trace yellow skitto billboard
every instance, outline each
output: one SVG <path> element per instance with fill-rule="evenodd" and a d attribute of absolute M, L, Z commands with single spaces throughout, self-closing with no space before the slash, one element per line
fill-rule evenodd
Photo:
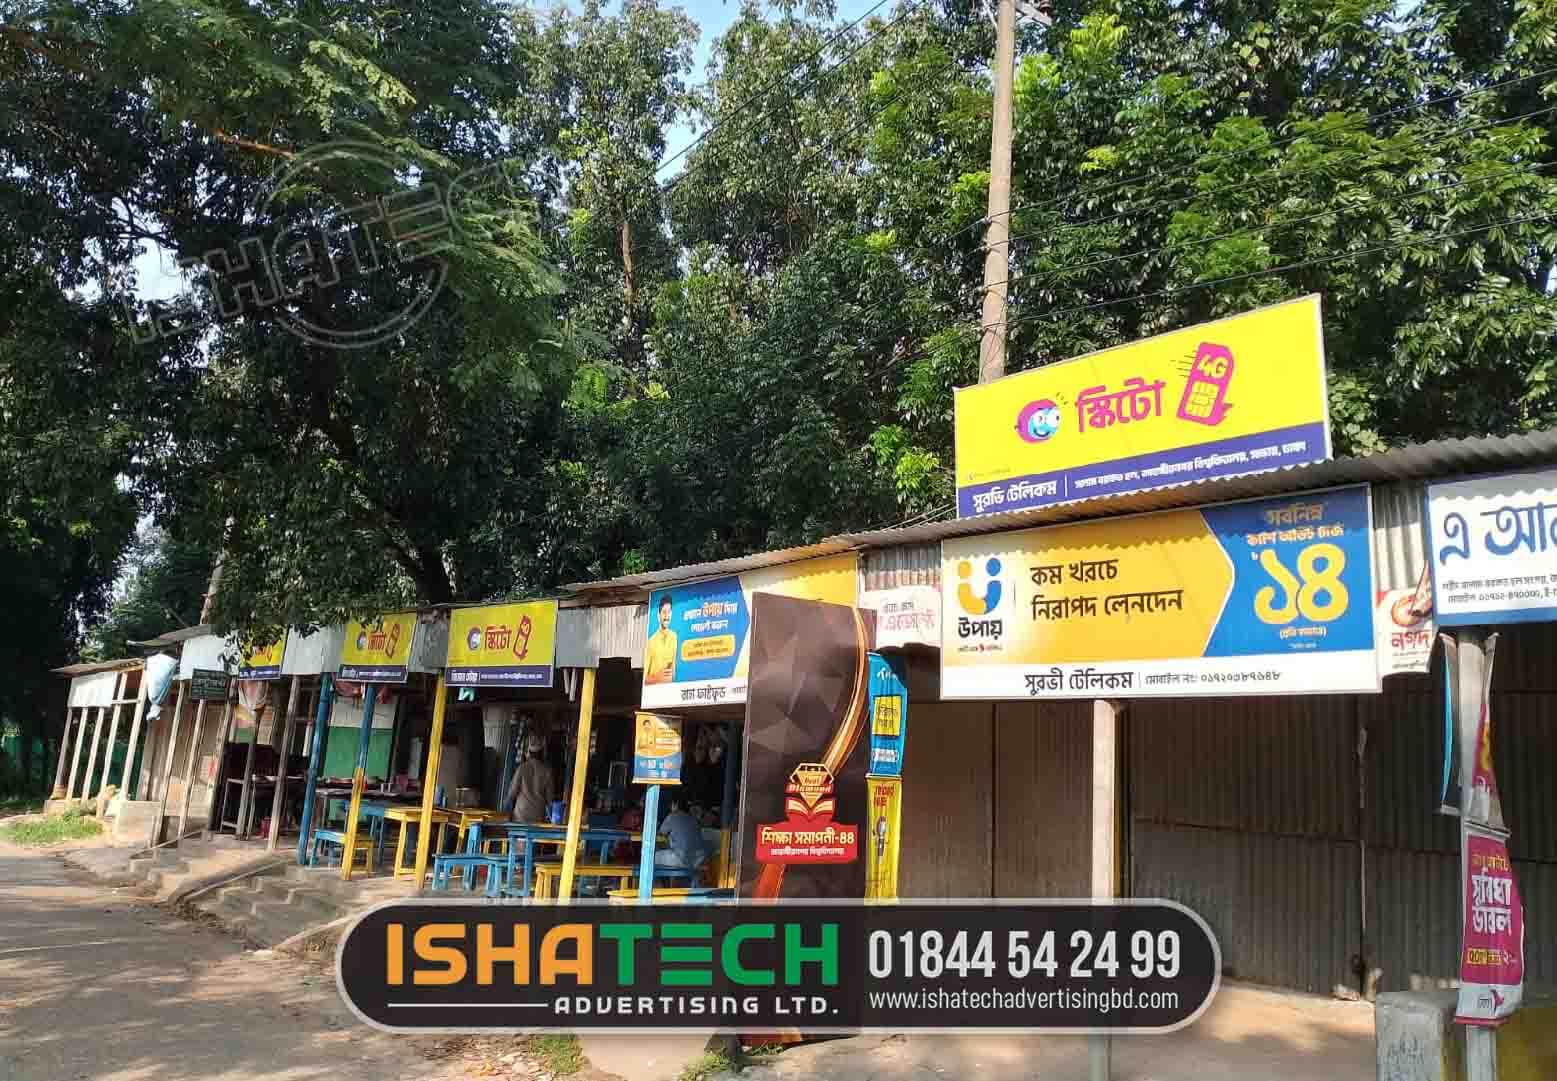
<path fill-rule="evenodd" d="M 545 600 L 458 609 L 451 611 L 449 640 L 446 658 L 446 679 L 448 686 L 513 686 L 548 687 L 552 686 L 557 617 L 557 601 Z"/>
<path fill-rule="evenodd" d="M 287 639 L 287 632 L 283 631 L 280 637 L 274 641 L 264 645 L 254 647 L 242 656 L 239 666 L 239 678 L 246 680 L 276 680 L 280 678 Z"/>
<path fill-rule="evenodd" d="M 374 620 L 353 620 L 348 623 L 338 671 L 339 677 L 344 680 L 375 683 L 406 683 L 409 653 L 416 626 L 416 615 L 413 611 L 382 616 Z"/>
<path fill-rule="evenodd" d="M 955 398 L 956 477 L 959 518 L 1009 511 L 1326 460 L 1331 454 L 1319 297 L 1314 295 L 957 390 Z"/>

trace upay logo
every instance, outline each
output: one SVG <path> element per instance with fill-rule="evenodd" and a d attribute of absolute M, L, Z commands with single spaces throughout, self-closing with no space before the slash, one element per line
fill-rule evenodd
<path fill-rule="evenodd" d="M 973 563 L 966 559 L 957 564 L 959 582 L 957 593 L 959 603 L 964 613 L 971 616 L 986 616 L 996 611 L 1002 599 L 1003 585 L 1000 579 L 1002 564 L 998 558 L 990 557 L 985 564 L 986 579 L 983 584 L 982 592 L 977 592 L 973 584 Z"/>

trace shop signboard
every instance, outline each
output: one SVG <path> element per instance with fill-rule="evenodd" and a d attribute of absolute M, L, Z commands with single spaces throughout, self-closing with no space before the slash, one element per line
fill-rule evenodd
<path fill-rule="evenodd" d="M 682 722 L 680 718 L 639 711 L 635 716 L 633 784 L 680 784 L 683 764 Z"/>
<path fill-rule="evenodd" d="M 192 672 L 189 693 L 193 701 L 223 701 L 228 697 L 229 676 L 227 672 L 219 669 L 194 668 Z"/>
<path fill-rule="evenodd" d="M 457 609 L 450 612 L 450 628 L 446 664 L 446 684 L 458 687 L 549 687 L 553 685 L 557 614 L 556 601 L 545 600 Z"/>
<path fill-rule="evenodd" d="M 246 680 L 278 680 L 281 676 L 282 664 L 287 641 L 287 632 L 283 631 L 280 637 L 271 643 L 250 649 L 241 658 L 238 671 L 239 678 Z"/>
<path fill-rule="evenodd" d="M 860 607 L 874 610 L 877 614 L 876 648 L 900 648 L 916 646 L 939 649 L 941 604 L 940 593 L 936 587 L 915 585 L 860 591 Z"/>
<path fill-rule="evenodd" d="M 1518 1009 L 1522 1001 L 1524 957 L 1524 914 L 1504 831 L 1467 822 L 1462 824 L 1462 852 L 1463 924 L 1459 986 L 1455 1021 L 1464 1025 L 1499 1025 Z"/>
<path fill-rule="evenodd" d="M 1076 698 L 1377 692 L 1381 685 L 1374 639 L 1370 500 L 1366 485 L 1287 496 L 944 541 L 943 547 L 942 697 L 950 699 Z"/>
<path fill-rule="evenodd" d="M 747 696 L 752 599 L 755 592 L 854 606 L 857 596 L 857 556 L 847 553 L 764 568 L 740 574 L 657 590 L 650 597 L 650 629 L 644 657 L 641 705 L 649 709 L 746 702 Z"/>
<path fill-rule="evenodd" d="M 407 678 L 409 655 L 417 618 L 413 611 L 382 616 L 372 620 L 353 620 L 348 623 L 342 649 L 338 673 L 339 679 L 369 683 L 405 683 Z"/>
<path fill-rule="evenodd" d="M 969 517 L 1263 471 L 1329 459 L 1331 451 L 1319 296 L 1307 297 L 956 390 L 954 429 L 958 517 Z"/>
<path fill-rule="evenodd" d="M 1557 537 L 1557 473 L 1557 469 L 1538 472 L 1505 474 L 1428 485 L 1427 493 L 1428 551 L 1433 577 L 1433 606 L 1439 625 L 1446 627 L 1557 620 Z"/>

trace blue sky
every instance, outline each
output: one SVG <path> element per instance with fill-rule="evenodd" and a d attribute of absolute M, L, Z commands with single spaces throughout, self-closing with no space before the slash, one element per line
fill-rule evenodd
<path fill-rule="evenodd" d="M 702 35 L 694 57 L 693 83 L 702 84 L 713 41 L 727 30 L 740 13 L 740 0 L 692 0 L 679 5 L 700 27 Z M 144 299 L 168 299 L 184 291 L 174 259 L 167 252 L 154 247 L 148 247 L 137 262 L 139 293 Z M 837 0 L 836 20 L 841 23 L 855 20 L 876 5 L 879 0 Z M 696 132 L 684 123 L 671 129 L 667 142 L 666 161 L 686 148 L 696 138 Z M 686 164 L 683 156 L 658 176 L 662 182 L 676 175 Z M 878 14 L 887 15 L 894 9 L 889 2 Z"/>

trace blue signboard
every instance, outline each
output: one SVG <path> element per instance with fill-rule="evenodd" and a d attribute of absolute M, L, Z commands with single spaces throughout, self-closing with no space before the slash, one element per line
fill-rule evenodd
<path fill-rule="evenodd" d="M 891 657 L 875 652 L 869 654 L 869 685 L 870 753 L 867 774 L 877 777 L 901 777 L 906 732 L 907 690 L 904 675 L 905 665 L 902 657 Z"/>

